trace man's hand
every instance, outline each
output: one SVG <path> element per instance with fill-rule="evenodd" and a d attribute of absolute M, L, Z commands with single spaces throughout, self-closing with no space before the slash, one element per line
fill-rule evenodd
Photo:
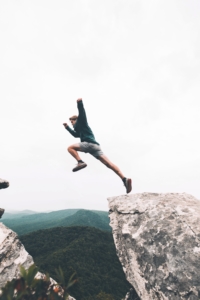
<path fill-rule="evenodd" d="M 68 126 L 68 124 L 67 123 L 63 123 L 64 127 L 67 128 Z"/>
<path fill-rule="evenodd" d="M 82 101 L 82 98 L 78 98 L 77 101 L 78 102 Z"/>

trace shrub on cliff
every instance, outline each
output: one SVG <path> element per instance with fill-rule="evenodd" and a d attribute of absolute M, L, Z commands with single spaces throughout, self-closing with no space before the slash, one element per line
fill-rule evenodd
<path fill-rule="evenodd" d="M 47 273 L 44 277 L 44 279 L 39 279 L 35 278 L 38 271 L 38 268 L 34 264 L 26 271 L 22 266 L 20 269 L 21 277 L 17 279 L 14 279 L 6 284 L 6 286 L 2 289 L 0 297 L 1 300 L 42 300 L 67 300 L 69 295 L 68 292 L 69 287 L 73 285 L 77 281 L 71 278 L 67 284 L 65 282 L 62 270 L 57 271 L 58 277 L 61 282 L 54 284 L 51 283 L 49 275 Z"/>

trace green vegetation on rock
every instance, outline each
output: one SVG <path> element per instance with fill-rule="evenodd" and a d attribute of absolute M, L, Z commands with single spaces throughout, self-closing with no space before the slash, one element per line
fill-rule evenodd
<path fill-rule="evenodd" d="M 0 298 L 2 300 L 69 300 L 69 295 L 68 291 L 69 287 L 73 285 L 77 281 L 72 278 L 66 283 L 61 269 L 57 270 L 57 274 L 60 280 L 58 283 L 52 282 L 48 274 L 45 274 L 43 279 L 39 279 L 35 278 L 35 277 L 38 272 L 38 268 L 34 264 L 26 271 L 21 265 L 20 272 L 20 277 L 16 279 L 16 278 L 8 282 L 7 282 L 6 286 L 2 288 Z"/>

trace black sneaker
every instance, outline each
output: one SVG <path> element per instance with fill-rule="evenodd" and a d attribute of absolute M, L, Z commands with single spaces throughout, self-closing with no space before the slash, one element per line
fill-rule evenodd
<path fill-rule="evenodd" d="M 4 209 L 0 208 L 0 219 L 4 213 Z"/>
<path fill-rule="evenodd" d="M 127 178 L 124 183 L 124 185 L 126 188 L 126 192 L 127 194 L 131 192 L 132 188 L 132 180 L 129 178 Z"/>
<path fill-rule="evenodd" d="M 87 164 L 83 162 L 79 163 L 78 163 L 76 167 L 71 171 L 75 172 L 78 171 L 88 166 L 87 165 Z"/>

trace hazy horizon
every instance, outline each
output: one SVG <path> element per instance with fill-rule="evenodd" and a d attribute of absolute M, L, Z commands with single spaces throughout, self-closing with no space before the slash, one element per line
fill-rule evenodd
<path fill-rule="evenodd" d="M 5 212 L 8 213 L 14 214 L 19 213 L 25 212 L 29 211 L 27 212 L 40 213 L 49 213 L 57 211 L 62 211 L 60 210 L 55 210 L 39 211 L 31 210 L 27 209 L 21 210 L 14 210 L 6 209 Z M 70 210 L 70 209 L 73 210 L 73 208 L 69 208 L 69 209 L 61 209 L 64 210 Z M 82 210 L 84 208 L 75 208 L 78 210 Z M 105 210 L 101 210 L 103 211 L 107 212 Z M 95 211 L 94 209 L 93 211 Z"/>

